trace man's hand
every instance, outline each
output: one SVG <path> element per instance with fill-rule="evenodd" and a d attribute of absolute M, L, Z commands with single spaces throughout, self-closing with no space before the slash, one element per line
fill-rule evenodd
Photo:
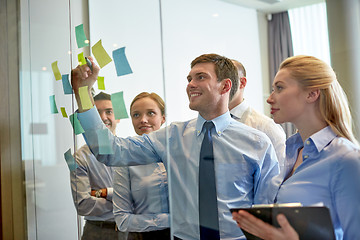
<path fill-rule="evenodd" d="M 86 64 L 82 65 L 83 66 L 78 65 L 75 69 L 72 69 L 71 74 L 71 84 L 75 94 L 76 100 L 78 104 L 79 110 L 79 112 L 83 112 L 84 110 L 82 107 L 79 94 L 79 88 L 82 87 L 87 86 L 88 88 L 88 93 L 91 100 L 94 103 L 91 93 L 91 89 L 95 82 L 96 82 L 100 68 L 95 64 L 92 57 L 87 58 L 91 61 L 93 70 L 91 71 L 90 67 Z"/>
<path fill-rule="evenodd" d="M 282 214 L 277 215 L 277 219 L 281 228 L 277 228 L 269 224 L 262 221 L 251 214 L 243 210 L 238 211 L 240 212 L 233 212 L 233 218 L 237 223 L 239 227 L 252 234 L 266 240 L 299 240 L 299 237 L 296 231 L 292 227 L 289 223 L 284 215 Z"/>

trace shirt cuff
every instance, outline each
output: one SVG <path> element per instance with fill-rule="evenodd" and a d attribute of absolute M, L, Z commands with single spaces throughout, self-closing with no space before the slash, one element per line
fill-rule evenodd
<path fill-rule="evenodd" d="M 107 194 L 106 199 L 110 201 L 112 201 L 113 195 L 113 188 L 107 188 Z"/>
<path fill-rule="evenodd" d="M 95 106 L 94 107 L 87 111 L 81 113 L 77 113 L 77 117 L 81 124 L 82 128 L 86 131 L 95 127 L 99 125 L 101 125 L 102 121 Z"/>

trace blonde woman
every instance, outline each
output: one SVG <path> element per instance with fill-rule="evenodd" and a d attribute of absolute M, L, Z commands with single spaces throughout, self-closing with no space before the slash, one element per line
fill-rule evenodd
<path fill-rule="evenodd" d="M 129 232 L 128 239 L 135 240 L 170 239 L 169 220 L 168 191 L 167 176 L 164 164 L 161 162 L 145 165 L 134 166 L 128 167 L 117 167 L 114 174 L 114 193 L 113 200 L 115 220 L 120 231 L 125 232 Z M 130 106 L 130 114 L 135 132 L 139 135 L 147 134 L 154 131 L 158 130 L 165 121 L 165 105 L 163 99 L 155 93 L 142 92 L 135 97 Z"/>
<path fill-rule="evenodd" d="M 338 82 L 335 74 L 332 68 L 322 61 L 314 57 L 308 56 L 295 56 L 287 59 L 281 64 L 273 83 L 273 91 L 267 101 L 271 106 L 271 113 L 276 123 L 291 122 L 297 127 L 298 132 L 286 141 L 286 166 L 283 179 L 274 202 L 281 203 L 300 202 L 304 207 L 322 202 L 329 209 L 335 231 L 336 239 L 358 239 L 360 222 L 360 156 L 359 145 L 352 132 L 352 121 L 346 96 Z M 279 214 L 277 217 L 281 228 L 276 228 L 243 211 L 233 214 L 233 217 L 241 228 L 264 239 L 298 239 L 298 235 L 290 225 L 284 216 Z"/>

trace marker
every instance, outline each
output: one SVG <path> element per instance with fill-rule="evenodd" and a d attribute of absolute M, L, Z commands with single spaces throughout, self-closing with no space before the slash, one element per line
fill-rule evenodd
<path fill-rule="evenodd" d="M 92 64 L 90 60 L 86 57 L 85 58 L 86 62 L 91 71 L 93 71 Z"/>

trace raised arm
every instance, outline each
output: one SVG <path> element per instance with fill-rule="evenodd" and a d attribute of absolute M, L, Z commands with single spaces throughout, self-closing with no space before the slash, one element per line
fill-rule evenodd
<path fill-rule="evenodd" d="M 89 109 L 83 109 L 79 93 L 79 88 L 82 87 L 87 86 L 88 88 L 88 92 L 89 98 L 90 98 L 93 105 L 94 105 L 94 101 L 91 93 L 91 89 L 95 82 L 96 82 L 100 69 L 94 62 L 92 57 L 88 57 L 92 65 L 92 72 L 90 68 L 87 64 L 82 65 L 78 65 L 75 69 L 72 69 L 71 74 L 71 81 L 72 87 L 74 91 L 76 100 L 78 104 L 78 111 L 81 112 L 87 111 Z"/>

